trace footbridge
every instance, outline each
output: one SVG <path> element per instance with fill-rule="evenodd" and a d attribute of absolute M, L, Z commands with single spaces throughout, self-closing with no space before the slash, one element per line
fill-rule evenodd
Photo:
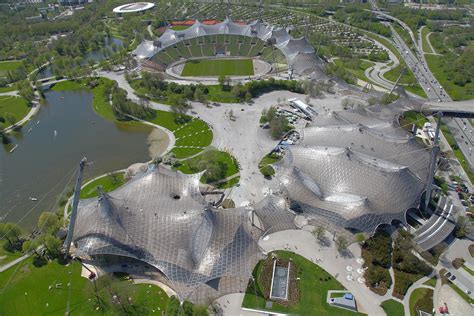
<path fill-rule="evenodd" d="M 442 112 L 449 116 L 460 116 L 464 117 L 467 116 L 474 116 L 474 100 L 466 100 L 464 101 L 451 101 L 445 102 L 427 101 L 422 104 L 420 111 L 424 113 L 431 113 Z"/>

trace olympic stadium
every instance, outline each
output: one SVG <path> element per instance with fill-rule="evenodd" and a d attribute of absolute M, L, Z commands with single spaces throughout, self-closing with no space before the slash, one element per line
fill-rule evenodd
<path fill-rule="evenodd" d="M 280 72 L 288 70 L 290 76 L 317 76 L 321 74 L 320 67 L 321 62 L 318 58 L 312 45 L 307 42 L 305 38 L 294 39 L 285 28 L 279 28 L 267 25 L 259 21 L 255 21 L 249 24 L 236 23 L 228 18 L 222 22 L 213 24 L 202 23 L 197 20 L 188 28 L 184 30 L 173 30 L 169 28 L 155 41 L 144 40 L 133 52 L 143 69 L 165 71 L 170 76 L 186 79 L 187 67 L 193 67 L 191 62 L 196 63 L 202 60 L 217 59 L 230 59 L 229 64 L 236 62 L 235 57 L 246 59 L 252 62 L 249 71 L 244 73 L 236 73 L 236 77 L 251 78 L 260 77 L 271 72 Z M 206 73 L 193 73 L 197 77 L 207 77 Z M 234 68 L 242 68 L 238 66 Z"/>

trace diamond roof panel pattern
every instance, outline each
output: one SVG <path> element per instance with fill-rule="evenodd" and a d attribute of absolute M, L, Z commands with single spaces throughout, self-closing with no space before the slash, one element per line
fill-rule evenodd
<path fill-rule="evenodd" d="M 321 216 L 344 227 L 372 233 L 381 224 L 390 224 L 393 219 L 405 222 L 405 213 L 409 208 L 418 207 L 420 197 L 425 189 L 430 163 L 430 149 L 426 148 L 393 123 L 390 115 L 383 120 L 370 111 L 360 109 L 355 111 L 344 111 L 318 116 L 310 127 L 301 131 L 302 139 L 298 145 L 290 147 L 282 161 L 277 164 L 277 173 L 282 189 L 289 197 L 294 211 L 301 212 L 309 218 L 314 219 Z M 372 127 L 353 123 L 359 120 Z"/>
<path fill-rule="evenodd" d="M 99 197 L 80 201 L 73 239 L 77 256 L 112 255 L 130 257 L 143 261 L 159 269 L 173 284 L 175 289 L 182 299 L 189 297 L 198 285 L 225 276 L 248 277 L 256 261 L 251 262 L 258 252 L 256 241 L 260 237 L 260 233 L 252 227 L 249 209 L 239 208 L 231 210 L 219 210 L 206 205 L 199 191 L 199 175 L 183 175 L 160 168 L 130 181 L 120 188 L 108 194 L 103 194 Z"/>

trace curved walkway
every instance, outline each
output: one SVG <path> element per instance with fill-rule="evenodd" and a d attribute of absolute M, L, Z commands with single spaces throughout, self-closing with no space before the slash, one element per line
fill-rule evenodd
<path fill-rule="evenodd" d="M 436 274 L 434 271 L 428 276 L 423 277 L 411 285 L 408 290 L 405 296 L 404 295 L 403 304 L 404 308 L 405 316 L 410 316 L 410 306 L 409 301 L 413 291 L 419 288 L 428 288 L 433 290 L 434 292 L 434 288 L 423 284 Z"/>
<path fill-rule="evenodd" d="M 15 265 L 20 262 L 26 259 L 31 256 L 31 253 L 28 253 L 2 266 L 0 266 L 0 273 L 1 273 Z"/>
<path fill-rule="evenodd" d="M 358 283 L 357 281 L 348 281 L 346 277 L 347 274 L 346 267 L 351 265 L 356 271 L 356 267 L 362 267 L 356 260 L 360 255 L 360 246 L 356 243 L 349 246 L 349 255 L 343 256 L 337 251 L 333 241 L 329 247 L 321 246 L 311 232 L 303 229 L 304 230 L 289 230 L 277 232 L 269 235 L 267 240 L 260 239 L 259 244 L 263 251 L 268 252 L 275 250 L 290 250 L 302 256 L 315 263 L 327 271 L 355 296 L 360 311 L 369 315 L 384 315 L 384 311 L 380 306 L 383 300 L 380 296 L 370 291 L 365 284 Z M 333 236 L 326 231 L 326 236 L 327 240 L 331 241 Z"/>
<path fill-rule="evenodd" d="M 7 127 L 0 131 L 5 133 L 9 132 L 14 129 L 25 124 L 39 111 L 40 107 L 39 103 L 33 100 L 31 109 L 28 113 L 24 118 L 14 124 Z"/>

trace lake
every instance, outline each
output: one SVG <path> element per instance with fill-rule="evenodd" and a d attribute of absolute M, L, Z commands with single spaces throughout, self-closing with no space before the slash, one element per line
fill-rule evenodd
<path fill-rule="evenodd" d="M 18 132 L 10 136 L 13 143 L 19 145 L 12 153 L 8 152 L 12 145 L 0 147 L 0 220 L 15 222 L 25 217 L 19 226 L 30 228 L 34 226 L 40 213 L 44 211 L 57 211 L 59 198 L 73 188 L 79 162 L 85 155 L 89 162 L 85 169 L 84 179 L 86 180 L 104 173 L 125 168 L 134 163 L 150 161 L 151 156 L 157 156 L 166 148 L 168 140 L 163 132 L 146 126 L 140 127 L 133 127 L 123 124 L 117 124 L 104 119 L 96 114 L 92 108 L 92 93 L 78 91 L 62 92 L 49 91 L 45 93 L 46 102 L 38 114 Z M 37 202 L 30 200 L 30 197 L 38 198 Z"/>

